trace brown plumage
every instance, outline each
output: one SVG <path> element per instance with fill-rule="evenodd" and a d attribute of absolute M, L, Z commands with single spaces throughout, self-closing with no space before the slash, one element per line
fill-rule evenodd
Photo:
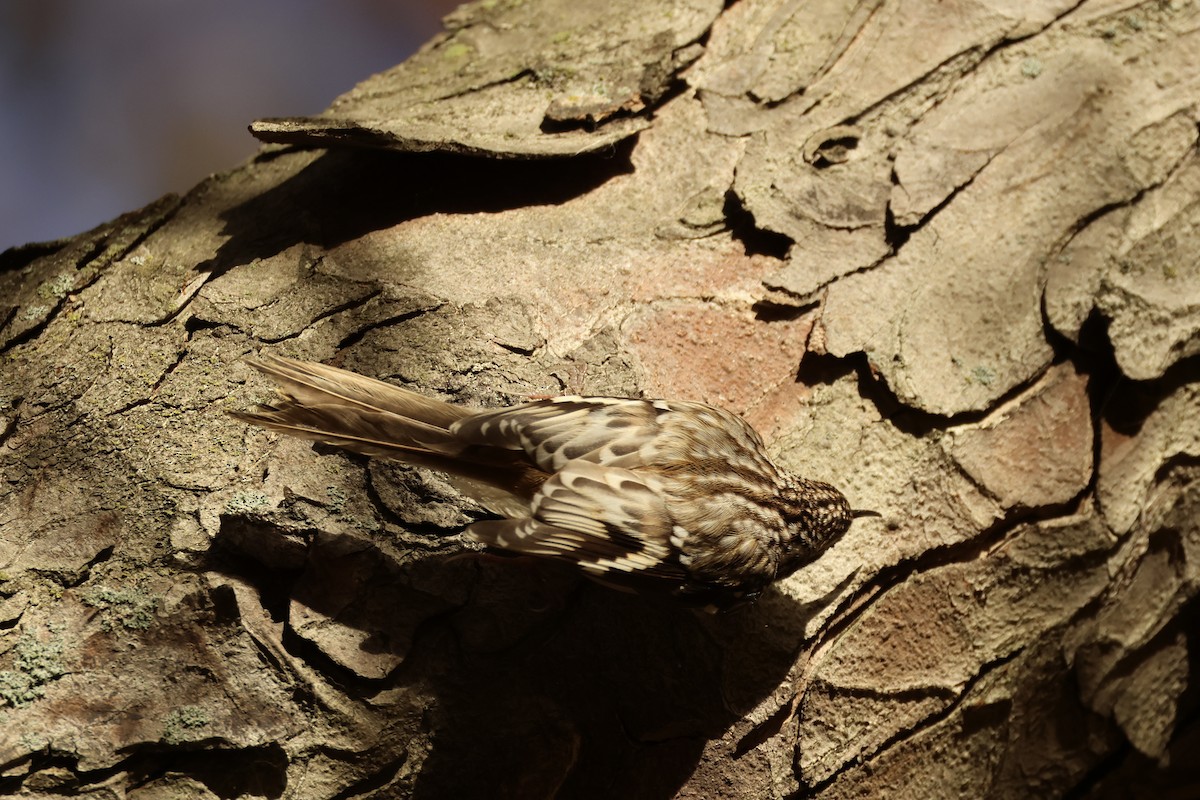
<path fill-rule="evenodd" d="M 761 439 L 745 421 L 730 412 L 699 403 L 568 396 L 492 410 L 456 406 L 338 368 L 267 355 L 249 363 L 276 381 L 282 399 L 254 412 L 233 412 L 239 420 L 363 453 L 449 473 L 462 490 L 505 519 L 476 522 L 466 530 L 472 538 L 497 549 L 573 562 L 596 580 L 643 589 L 666 588 L 693 602 L 724 608 L 754 597 L 773 581 L 787 576 L 816 557 L 865 512 L 852 512 L 842 494 L 828 484 L 788 475 L 768 461 Z"/>

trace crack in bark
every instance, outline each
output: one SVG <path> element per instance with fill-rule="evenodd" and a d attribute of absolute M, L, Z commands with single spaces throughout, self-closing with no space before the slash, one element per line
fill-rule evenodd
<path fill-rule="evenodd" d="M 213 275 L 212 270 L 202 272 L 182 287 L 175 302 L 175 307 L 160 318 L 148 322 L 140 323 L 148 327 L 159 327 L 172 321 L 185 309 L 189 306 L 201 289 Z"/>
<path fill-rule="evenodd" d="M 406 748 L 399 757 L 386 761 L 375 771 L 352 783 L 344 789 L 336 794 L 331 796 L 329 800 L 348 800 L 370 794 L 385 787 L 396 779 L 401 770 L 408 760 L 408 754 Z"/>
<path fill-rule="evenodd" d="M 344 336 L 336 345 L 336 351 L 341 352 L 357 344 L 371 332 L 407 322 L 421 316 L 439 310 L 445 303 L 440 302 L 434 306 L 401 313 L 378 321 L 374 321 L 352 331 Z"/>
<path fill-rule="evenodd" d="M 741 243 L 747 256 L 762 255 L 775 258 L 784 261 L 791 246 L 795 243 L 793 238 L 783 233 L 759 226 L 744 200 L 735 188 L 736 180 L 732 179 L 724 194 L 724 200 L 721 214 L 725 220 L 725 226 L 734 240 Z"/>
<path fill-rule="evenodd" d="M 901 245 L 888 243 L 892 250 L 872 262 L 840 274 L 814 287 L 811 291 L 804 293 L 797 293 L 782 285 L 776 285 L 764 280 L 763 285 L 772 292 L 777 292 L 796 299 L 802 308 L 814 306 L 822 306 L 829 289 L 839 282 L 854 275 L 867 273 L 878 268 L 888 261 L 896 256 Z M 885 240 L 888 239 L 885 222 Z M 885 211 L 889 216 L 891 212 L 889 208 Z"/>
<path fill-rule="evenodd" d="M 964 565 L 976 560 L 996 547 L 1018 528 L 1032 521 L 1048 521 L 1062 516 L 1059 509 L 1030 509 L 1022 513 L 1009 513 L 977 536 L 964 541 L 926 550 L 918 556 L 881 569 L 841 604 L 812 640 L 813 644 L 807 651 L 801 677 L 796 681 L 797 691 L 791 703 L 791 714 L 797 713 L 809 688 L 818 682 L 812 675 L 821 663 L 821 655 L 836 643 L 840 635 L 862 616 L 872 605 L 894 588 L 904 584 L 917 574 L 957 564 Z M 1069 560 L 1065 563 L 1112 558 L 1115 551 L 1109 550 L 1101 556 L 1085 553 Z M 847 687 L 837 687 L 839 691 L 854 695 L 857 690 Z M 1082 609 L 1072 614 L 1071 620 L 1082 613 Z M 1001 657 L 998 661 L 1010 660 L 1011 656 Z M 1081 502 L 1087 492 L 1076 497 Z M 898 693 L 883 693 L 888 698 Z"/>
<path fill-rule="evenodd" d="M 0 345 L 0 355 L 39 337 L 58 316 L 65 305 L 73 303 L 76 296 L 96 283 L 113 264 L 121 260 L 173 218 L 182 205 L 182 200 L 174 195 L 169 195 L 138 212 L 124 215 L 112 224 L 110 230 L 96 238 L 90 249 L 76 260 L 74 278 L 83 274 L 83 282 L 66 293 L 48 310 L 42 320 L 27 330 Z M 128 244 L 113 252 L 108 252 L 114 236 L 128 229 L 119 225 L 127 217 L 151 218 L 149 222 Z M 14 307 L 4 325 L 0 325 L 0 331 L 15 317 L 17 308 Z"/>
<path fill-rule="evenodd" d="M 353 299 L 332 307 L 320 313 L 304 326 L 295 332 L 276 337 L 261 336 L 256 339 L 264 344 L 276 344 L 297 338 L 325 319 L 331 318 L 347 311 L 359 308 L 382 294 L 382 289 L 377 289 L 361 298 Z"/>
<path fill-rule="evenodd" d="M 796 777 L 804 788 L 804 794 L 821 792 L 843 776 L 846 771 L 884 755 L 892 748 L 909 742 L 912 738 L 946 720 L 959 709 L 974 687 L 991 673 L 1012 661 L 1024 652 L 1027 647 L 1021 646 L 1010 653 L 983 664 L 973 677 L 967 680 L 961 689 L 954 693 L 945 707 L 929 714 L 912 725 L 896 731 L 872 750 L 860 753 L 839 765 L 827 778 L 807 785 L 799 773 Z M 840 692 L 851 694 L 845 687 L 838 687 Z M 883 697 L 896 697 L 899 693 L 887 693 Z M 797 800 L 804 795 L 796 794 Z"/>
<path fill-rule="evenodd" d="M 165 381 L 183 362 L 191 352 L 185 348 L 178 352 L 174 361 L 166 367 L 151 386 L 146 396 L 134 400 L 106 414 L 107 417 L 120 417 L 133 410 L 156 402 L 155 395 Z M 189 341 L 191 337 L 189 333 Z"/>
<path fill-rule="evenodd" d="M 0 778 L 0 794 L 14 794 L 26 787 L 26 781 L 43 773 L 54 774 L 56 767 L 70 774 L 53 787 L 54 791 L 73 795 L 102 784 L 123 773 L 130 777 L 128 788 L 137 789 L 169 774 L 184 775 L 201 783 L 221 797 L 243 796 L 247 793 L 256 796 L 281 797 L 286 783 L 287 756 L 282 747 L 274 743 L 236 748 L 225 747 L 208 750 L 189 750 L 149 742 L 136 746 L 125 757 L 108 766 L 89 770 L 79 769 L 79 756 L 50 749 L 20 758 L 1 766 L 6 773 L 26 764 L 29 768 L 25 774 Z M 51 787 L 39 786 L 38 791 Z"/>
<path fill-rule="evenodd" d="M 80 567 L 77 574 L 66 579 L 62 584 L 64 588 L 71 588 L 79 586 L 86 582 L 90 579 L 92 570 L 97 566 L 109 560 L 115 552 L 115 545 L 109 545 L 98 552 L 86 563 Z M 33 572 L 39 572 L 35 568 Z"/>
<path fill-rule="evenodd" d="M 514 84 L 519 82 L 526 78 L 532 78 L 536 83 L 537 73 L 532 67 L 526 66 L 518 69 L 510 75 L 470 85 L 460 90 L 430 98 L 429 103 L 461 98 L 485 91 L 492 88 Z"/>
<path fill-rule="evenodd" d="M 0 319 L 0 330 L 4 330 L 15 318 L 20 307 L 16 304 L 9 306 L 6 313 Z M 11 343 L 0 349 L 0 353 L 6 351 L 11 345 Z"/>
<path fill-rule="evenodd" d="M 4 446 L 16 430 L 20 416 L 20 407 L 24 401 L 24 397 L 20 395 L 16 395 L 6 398 L 0 398 L 0 402 L 4 403 L 10 413 L 6 414 L 2 417 L 3 424 L 0 428 L 0 449 Z"/>

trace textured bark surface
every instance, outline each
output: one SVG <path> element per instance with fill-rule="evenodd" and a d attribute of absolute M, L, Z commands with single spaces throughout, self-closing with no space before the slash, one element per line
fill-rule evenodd
<path fill-rule="evenodd" d="M 256 123 L 268 145 L 253 161 L 72 240 L 8 251 L 0 269 L 0 793 L 23 797 L 822 797 L 1112 797 L 1197 786 L 1197 594 L 1200 589 L 1200 10 L 1195 2 L 784 2 L 579 3 L 543 0 L 465 7 L 420 55 L 356 88 L 317 118 Z M 460 402 L 493 405 L 564 391 L 713 401 L 746 415 L 788 468 L 841 486 L 854 505 L 882 511 L 750 608 L 717 618 L 601 588 L 555 566 L 463 554 L 462 527 L 484 514 L 436 475 L 341 454 L 244 427 L 223 414 L 270 396 L 241 358 L 258 350 L 329 362 Z"/>

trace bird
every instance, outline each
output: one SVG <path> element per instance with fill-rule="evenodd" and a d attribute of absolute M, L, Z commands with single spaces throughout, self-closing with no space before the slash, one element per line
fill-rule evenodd
<path fill-rule="evenodd" d="M 697 402 L 569 395 L 536 399 L 510 407 L 485 409 L 444 402 L 398 386 L 335 367 L 273 355 L 261 355 L 246 362 L 275 382 L 278 398 L 251 411 L 230 411 L 236 420 L 374 457 L 444 472 L 458 489 L 500 518 L 472 522 L 465 537 L 496 550 L 572 563 L 597 582 L 637 592 L 661 592 L 710 611 L 723 611 L 754 601 L 767 587 L 813 561 L 849 528 L 853 519 L 877 513 L 851 509 L 846 497 L 829 483 L 800 477 L 778 467 L 768 458 L 763 440 L 746 421 L 728 410 Z"/>

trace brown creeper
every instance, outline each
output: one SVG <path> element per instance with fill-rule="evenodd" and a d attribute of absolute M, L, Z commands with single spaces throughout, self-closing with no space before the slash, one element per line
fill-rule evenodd
<path fill-rule="evenodd" d="M 786 577 L 814 559 L 849 527 L 852 518 L 874 513 L 852 511 L 843 495 L 831 485 L 790 475 L 769 462 L 759 435 L 738 415 L 700 403 L 564 396 L 492 411 L 456 406 L 347 371 L 315 363 L 269 356 L 250 363 L 277 383 L 282 399 L 253 413 L 233 412 L 239 420 L 371 455 L 447 472 L 464 492 L 504 519 L 475 522 L 466 531 L 470 537 L 496 549 L 572 562 L 597 581 L 640 589 L 666 588 L 697 604 L 726 608 L 754 598 L 773 581 Z"/>

